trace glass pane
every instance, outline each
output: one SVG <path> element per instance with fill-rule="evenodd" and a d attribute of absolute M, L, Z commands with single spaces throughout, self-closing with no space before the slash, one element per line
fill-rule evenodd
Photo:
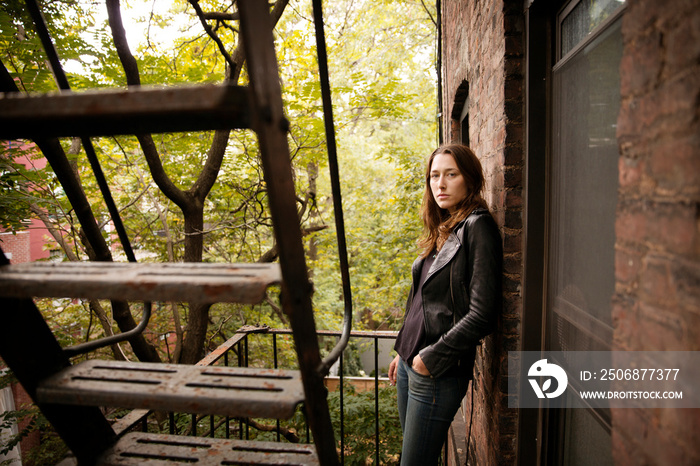
<path fill-rule="evenodd" d="M 616 138 L 616 123 L 620 105 L 618 70 L 622 51 L 619 19 L 554 73 L 554 139 L 551 169 L 549 278 L 548 293 L 551 350 L 607 350 L 612 340 L 611 303 L 615 283 L 614 270 L 615 217 L 618 183 L 618 148 Z"/>
<path fill-rule="evenodd" d="M 581 0 L 567 15 L 561 23 L 561 57 L 565 56 L 571 50 L 624 3 L 624 0 Z"/>
<path fill-rule="evenodd" d="M 610 466 L 614 464 L 612 458 L 612 443 L 610 433 L 587 411 L 580 406 L 563 411 L 564 425 L 564 453 L 563 466 Z M 570 391 L 567 391 L 567 405 L 573 406 L 580 403 L 578 397 L 572 396 Z"/>

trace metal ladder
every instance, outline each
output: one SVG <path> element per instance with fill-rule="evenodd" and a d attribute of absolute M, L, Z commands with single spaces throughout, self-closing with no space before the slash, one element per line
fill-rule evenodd
<path fill-rule="evenodd" d="M 333 360 L 320 358 L 311 300 L 312 287 L 308 279 L 287 140 L 288 122 L 284 115 L 268 3 L 257 0 L 238 0 L 242 32 L 251 86 L 206 86 L 165 89 L 132 89 L 125 91 L 28 96 L 7 92 L 0 100 L 0 139 L 30 138 L 45 144 L 60 137 L 250 128 L 257 132 L 280 264 L 157 264 L 101 262 L 8 264 L 2 254 L 0 257 L 0 296 L 0 354 L 81 464 L 158 464 L 186 462 L 205 464 L 338 464 L 338 457 L 322 378 Z M 283 308 L 290 321 L 299 363 L 299 371 L 177 365 L 93 360 L 72 366 L 70 349 L 61 348 L 31 299 L 37 297 L 67 297 L 145 302 L 144 309 L 153 301 L 257 303 L 263 299 L 267 285 L 282 284 Z M 134 433 L 118 437 L 98 407 L 107 406 L 244 417 L 291 418 L 296 406 L 303 401 L 315 446 Z M 339 355 L 348 337 L 343 337 L 330 358 Z M 0 76 L 6 91 L 6 76 Z"/>

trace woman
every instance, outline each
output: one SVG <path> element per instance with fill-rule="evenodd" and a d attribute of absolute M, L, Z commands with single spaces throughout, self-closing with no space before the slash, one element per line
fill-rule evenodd
<path fill-rule="evenodd" d="M 466 392 L 472 374 L 477 345 L 481 339 L 493 331 L 501 306 L 502 245 L 498 228 L 481 196 L 484 180 L 481 164 L 472 151 L 464 145 L 450 144 L 438 148 L 429 158 L 426 173 L 426 183 L 421 210 L 424 232 L 419 242 L 422 252 L 412 266 L 412 285 L 407 304 L 403 327 L 398 335 L 395 347 L 398 354 L 389 367 L 389 382 L 397 386 L 398 407 L 403 434 L 401 465 L 436 465 L 450 425 Z"/>

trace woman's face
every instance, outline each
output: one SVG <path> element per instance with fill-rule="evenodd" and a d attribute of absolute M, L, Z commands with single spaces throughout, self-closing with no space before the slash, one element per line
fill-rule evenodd
<path fill-rule="evenodd" d="M 439 207 L 453 213 L 459 203 L 467 197 L 467 188 L 466 181 L 458 168 L 454 158 L 451 154 L 443 153 L 439 153 L 433 159 L 430 171 L 430 185 L 433 196 Z"/>

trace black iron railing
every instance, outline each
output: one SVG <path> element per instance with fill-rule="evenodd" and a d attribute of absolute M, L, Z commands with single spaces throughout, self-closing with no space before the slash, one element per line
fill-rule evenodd
<path fill-rule="evenodd" d="M 304 443 L 314 443 L 304 418 L 302 405 L 291 422 L 279 421 L 273 426 L 262 424 L 252 419 L 236 419 L 220 416 L 186 415 L 168 412 L 166 420 L 163 415 L 144 410 L 135 410 L 116 421 L 113 427 L 119 435 L 129 430 L 147 431 L 158 423 L 158 429 L 165 425 L 170 434 L 188 434 L 194 436 L 229 437 L 233 434 L 242 439 L 251 439 L 251 427 L 259 433 L 264 431 L 268 441 L 271 434 L 278 441 L 298 441 Z M 352 331 L 349 340 L 356 343 L 361 340 L 371 348 L 363 353 L 374 357 L 369 376 L 351 377 L 344 375 L 346 362 L 345 351 L 340 357 L 326 381 L 330 396 L 337 396 L 339 401 L 339 412 L 334 414 L 334 428 L 339 434 L 337 439 L 341 462 L 345 462 L 346 446 L 346 389 L 352 386 L 351 390 L 364 392 L 367 396 L 369 391 L 373 390 L 374 464 L 380 464 L 382 442 L 380 424 L 380 391 L 389 385 L 385 372 L 388 362 L 380 368 L 380 340 L 395 340 L 397 332 Z M 230 365 L 247 367 L 295 369 L 296 360 L 293 354 L 292 330 L 244 326 L 235 335 L 204 358 L 196 365 Z M 341 336 L 341 331 L 317 331 L 323 348 L 326 339 L 329 347 Z"/>

